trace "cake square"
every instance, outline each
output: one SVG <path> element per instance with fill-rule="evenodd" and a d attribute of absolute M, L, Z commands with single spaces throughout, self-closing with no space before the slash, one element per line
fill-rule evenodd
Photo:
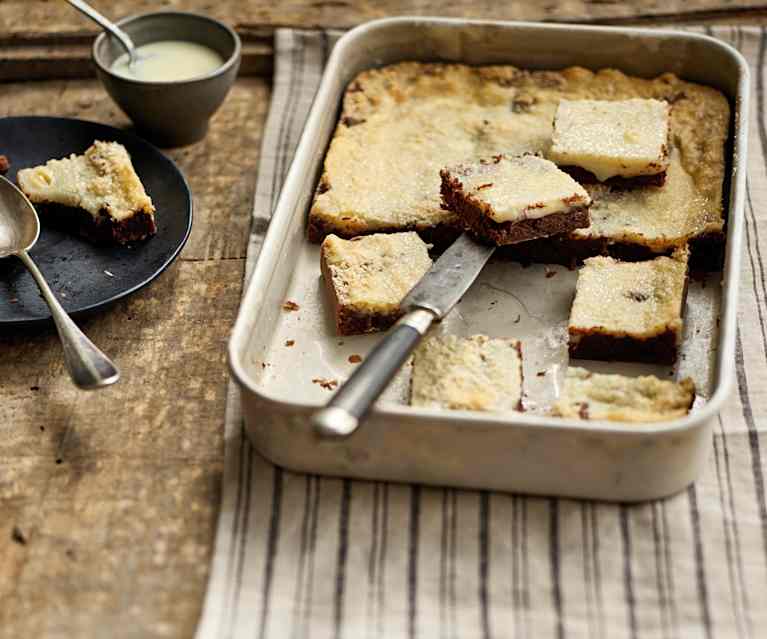
<path fill-rule="evenodd" d="M 664 182 L 668 159 L 669 118 L 670 110 L 667 102 L 654 99 L 635 99 L 611 101 L 597 100 L 564 100 L 559 102 L 554 121 L 554 129 L 549 157 L 581 182 L 609 182 L 631 186 L 640 184 L 661 186 Z"/>
<path fill-rule="evenodd" d="M 321 245 L 321 268 L 326 287 L 332 300 L 337 331 L 341 335 L 369 333 L 388 329 L 402 314 L 399 303 L 429 269 L 433 263 L 428 254 L 429 246 L 414 232 L 390 234 L 376 234 L 345 240 L 333 235 L 327 236 Z"/>
<path fill-rule="evenodd" d="M 628 377 L 616 374 L 598 374 L 579 367 L 568 367 L 562 394 L 552 409 L 553 415 L 572 419 L 635 422 L 659 422 L 683 417 L 688 414 L 695 397 L 695 385 L 689 377 L 678 382 L 661 380 L 654 376 Z"/>
<path fill-rule="evenodd" d="M 97 141 L 81 155 L 74 154 L 62 159 L 52 159 L 43 165 L 20 170 L 17 176 L 19 187 L 42 214 L 64 227 L 72 228 L 82 235 L 96 242 L 114 242 L 123 244 L 144 239 L 156 233 L 153 204 L 134 169 L 128 151 L 120 143 Z"/>
<path fill-rule="evenodd" d="M 610 257 L 595 257 L 586 259 L 578 274 L 575 296 L 568 325 L 570 357 L 587 359 L 629 361 L 669 364 L 675 363 L 682 336 L 682 316 L 686 294 L 688 251 L 680 248 L 671 258 L 664 256 L 641 262 L 622 262 Z"/>
<path fill-rule="evenodd" d="M 483 411 L 521 411 L 523 375 L 521 343 L 514 339 L 493 339 L 483 335 L 476 335 L 466 338 L 450 335 L 427 338 L 417 349 L 414 355 L 411 383 L 411 405 L 417 407 Z"/>
<path fill-rule="evenodd" d="M 499 155 L 492 158 L 441 169 L 441 190 L 444 206 L 454 212 L 468 230 L 480 240 L 497 245 L 509 245 L 568 232 L 588 226 L 590 197 L 583 187 L 549 160 L 533 155 L 514 157 Z"/>

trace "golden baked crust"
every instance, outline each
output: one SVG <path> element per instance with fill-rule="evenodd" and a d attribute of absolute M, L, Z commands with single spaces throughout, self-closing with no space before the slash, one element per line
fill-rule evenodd
<path fill-rule="evenodd" d="M 680 250 L 672 257 L 661 256 L 649 261 L 637 262 L 621 262 L 613 258 L 600 256 L 587 259 L 578 274 L 575 297 L 572 307 L 568 326 L 571 342 L 576 341 L 581 335 L 597 333 L 612 337 L 628 337 L 641 340 L 655 337 L 669 330 L 681 335 L 683 306 L 685 298 L 688 256 L 686 251 Z"/>
<path fill-rule="evenodd" d="M 686 212 L 682 229 L 673 215 L 666 218 L 670 228 L 653 228 L 651 242 L 671 247 L 684 244 L 690 237 L 723 232 L 722 193 L 725 162 L 724 147 L 729 125 L 729 106 L 725 97 L 714 89 L 684 81 L 669 73 L 650 80 L 632 77 L 611 68 L 594 72 L 576 66 L 560 71 L 524 71 L 511 66 L 472 67 L 461 65 L 406 62 L 361 73 L 349 86 L 344 97 L 342 114 L 325 160 L 324 170 L 310 215 L 310 238 L 318 242 L 329 231 L 345 237 L 374 232 L 413 229 L 426 232 L 456 224 L 455 215 L 440 208 L 440 167 L 501 153 L 548 152 L 551 140 L 553 117 L 560 99 L 624 100 L 634 98 L 655 98 L 672 104 L 669 141 L 676 153 L 672 158 L 693 183 L 699 208 Z M 610 227 L 593 227 L 590 237 L 644 242 L 642 229 Z M 603 194 L 591 193 L 595 200 Z"/>
<path fill-rule="evenodd" d="M 512 339 L 492 339 L 482 334 L 464 338 L 453 335 L 427 338 L 415 351 L 411 381 L 411 406 L 459 410 L 502 411 L 522 410 L 522 389 L 523 379 L 521 346 L 519 341 Z"/>
<path fill-rule="evenodd" d="M 628 100 L 561 100 L 555 115 L 553 136 L 549 157 L 559 165 L 575 168 L 582 174 L 586 172 L 599 182 L 620 179 L 630 182 L 633 178 L 655 176 L 665 172 L 668 162 L 668 140 L 670 105 L 664 100 L 633 98 Z M 662 185 L 664 181 L 658 180 L 656 185 Z"/>
<path fill-rule="evenodd" d="M 388 329 L 401 315 L 400 302 L 432 265 L 428 252 L 429 246 L 422 241 L 414 231 L 390 234 L 376 234 L 345 240 L 333 235 L 328 235 L 322 243 L 320 261 L 324 280 L 333 304 L 337 330 L 340 335 L 367 333 Z"/>
<path fill-rule="evenodd" d="M 633 422 L 658 422 L 683 417 L 688 413 L 696 395 L 693 381 L 687 377 L 679 382 L 661 380 L 653 376 L 629 377 L 613 374 L 598 374 L 579 367 L 569 367 L 567 373 L 562 394 L 553 408 L 553 415 L 573 419 Z"/>

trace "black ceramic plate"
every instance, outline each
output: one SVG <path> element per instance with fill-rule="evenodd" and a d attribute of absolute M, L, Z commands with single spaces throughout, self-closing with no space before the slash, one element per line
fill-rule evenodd
<path fill-rule="evenodd" d="M 0 117 L 0 153 L 8 157 L 12 165 L 6 177 L 14 182 L 19 169 L 43 164 L 50 159 L 83 152 L 96 140 L 120 142 L 129 151 L 135 169 L 156 207 L 157 234 L 152 238 L 128 247 L 95 245 L 73 234 L 48 226 L 43 217 L 40 237 L 31 254 L 65 309 L 74 316 L 95 311 L 142 288 L 159 275 L 177 256 L 188 238 L 192 223 L 192 198 L 187 182 L 175 164 L 152 145 L 131 134 L 105 125 L 74 119 L 47 117 Z M 50 314 L 32 278 L 16 257 L 0 259 L 0 326 L 27 325 L 50 321 Z"/>

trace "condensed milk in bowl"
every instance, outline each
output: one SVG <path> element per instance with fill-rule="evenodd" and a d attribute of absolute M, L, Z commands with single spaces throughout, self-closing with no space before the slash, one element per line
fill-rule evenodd
<path fill-rule="evenodd" d="M 137 48 L 138 60 L 132 64 L 121 45 L 106 33 L 99 35 L 93 44 L 93 57 L 99 78 L 112 98 L 131 119 L 140 133 L 158 145 L 168 147 L 187 145 L 198 141 L 205 136 L 210 118 L 223 102 L 236 77 L 241 57 L 241 43 L 236 33 L 227 25 L 206 16 L 183 12 L 166 11 L 140 15 L 122 20 L 117 24 L 131 37 Z"/>

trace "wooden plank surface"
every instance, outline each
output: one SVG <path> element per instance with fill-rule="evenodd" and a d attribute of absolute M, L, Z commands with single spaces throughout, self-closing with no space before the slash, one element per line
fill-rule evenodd
<path fill-rule="evenodd" d="M 265 0 L 222 0 L 218 2 L 207 0 L 132 0 L 116 3 L 110 0 L 92 0 L 91 5 L 115 18 L 160 9 L 181 9 L 207 13 L 240 28 L 271 29 L 279 26 L 348 28 L 366 20 L 394 15 L 437 15 L 449 17 L 478 17 L 514 20 L 550 20 L 592 22 L 632 22 L 648 20 L 732 20 L 735 16 L 751 18 L 767 14 L 767 3 L 751 0 L 635 0 L 628 2 L 617 0 L 519 0 L 515 2 L 498 2 L 494 0 L 380 0 L 376 2 L 345 0 L 292 0 L 288 2 L 273 2 Z M 0 7 L 3 37 L 36 39 L 43 35 L 74 37 L 96 32 L 92 25 L 63 2 L 51 2 L 47 0 L 3 0 Z"/>
<path fill-rule="evenodd" d="M 205 142 L 170 153 L 189 178 L 195 199 L 195 226 L 179 261 L 143 291 L 83 324 L 83 328 L 123 370 L 123 378 L 115 387 L 89 394 L 77 392 L 66 378 L 58 341 L 52 330 L 0 335 L 0 596 L 0 637 L 187 637 L 193 633 L 205 588 L 217 512 L 223 457 L 223 420 L 226 385 L 225 344 L 238 306 L 261 131 L 269 97 L 269 87 L 262 79 L 241 79 L 216 117 Z M 48 113 L 81 117 L 122 126 L 128 123 L 92 80 L 5 84 L 0 93 L 0 115 Z"/>
<path fill-rule="evenodd" d="M 121 367 L 125 375 L 119 385 L 95 394 L 76 393 L 65 376 L 58 342 L 52 329 L 0 335 L 0 593 L 0 637 L 191 637 L 199 615 L 213 542 L 223 460 L 222 431 L 226 383 L 225 344 L 239 301 L 248 227 L 261 134 L 269 96 L 268 80 L 241 76 L 215 121 L 205 142 L 169 153 L 187 174 L 195 197 L 195 228 L 180 260 L 147 289 L 82 324 L 86 331 Z M 205 12 L 235 25 L 246 43 L 244 75 L 270 73 L 273 29 L 280 26 L 346 28 L 372 18 L 408 14 L 611 23 L 745 22 L 762 25 L 767 19 L 767 3 L 705 0 L 633 0 L 558 0 L 499 3 L 490 0 L 406 1 L 294 0 L 286 3 L 230 0 L 122 0 L 92 0 L 95 6 L 116 18 L 162 7 Z M 96 31 L 91 24 L 59 0 L 0 0 L 0 80 L 56 75 L 78 78 L 89 75 L 89 43 Z M 128 126 L 126 119 L 91 79 L 0 84 L 0 115 L 57 114 Z"/>
<path fill-rule="evenodd" d="M 435 15 L 454 17 L 620 24 L 744 23 L 767 24 L 767 2 L 732 0 L 670 0 L 662 3 L 655 0 L 551 0 L 545 3 L 535 0 L 501 3 L 490 0 L 418 0 L 382 0 L 376 3 L 346 0 L 296 0 L 276 4 L 265 0 L 223 0 L 215 4 L 207 0 L 128 0 L 117 5 L 109 0 L 93 0 L 92 4 L 114 19 L 160 9 L 197 11 L 216 17 L 235 27 L 243 40 L 241 75 L 270 76 L 274 29 L 281 26 L 304 28 L 349 28 L 367 20 L 393 15 Z M 93 68 L 90 59 L 90 47 L 98 28 L 62 1 L 38 0 L 0 0 L 0 81 L 93 76 Z"/>

